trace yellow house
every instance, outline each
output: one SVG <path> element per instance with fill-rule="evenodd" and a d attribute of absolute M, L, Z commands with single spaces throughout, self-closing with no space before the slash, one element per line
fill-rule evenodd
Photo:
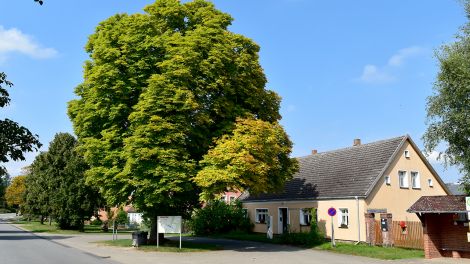
<path fill-rule="evenodd" d="M 254 232 L 267 232 L 266 220 L 273 215 L 273 234 L 280 234 L 289 230 L 295 232 L 308 230 L 311 217 L 311 208 L 317 208 L 317 222 L 327 237 L 331 237 L 331 225 L 333 220 L 335 238 L 343 240 L 360 241 L 366 241 L 365 218 L 365 213 L 376 213 L 377 218 L 379 213 L 392 213 L 393 220 L 404 221 L 420 221 L 415 214 L 408 213 L 405 211 L 422 196 L 445 195 L 450 194 L 446 186 L 410 137 L 408 135 L 361 145 L 360 139 L 355 139 L 352 147 L 320 153 L 313 151 L 311 155 L 298 158 L 300 167 L 293 179 L 286 183 L 282 192 L 273 194 L 263 194 L 256 196 L 245 193 L 240 198 L 250 218 L 255 223 Z M 333 218 L 328 215 L 328 211 L 331 207 L 335 208 L 337 213 Z"/>

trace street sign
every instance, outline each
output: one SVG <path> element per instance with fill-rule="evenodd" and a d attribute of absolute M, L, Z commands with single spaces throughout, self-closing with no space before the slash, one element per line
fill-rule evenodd
<path fill-rule="evenodd" d="M 332 207 L 328 209 L 328 215 L 331 216 L 335 216 L 336 214 L 336 209 Z"/>

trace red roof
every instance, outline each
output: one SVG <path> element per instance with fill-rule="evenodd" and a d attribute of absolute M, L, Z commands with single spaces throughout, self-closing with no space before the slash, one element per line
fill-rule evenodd
<path fill-rule="evenodd" d="M 443 196 L 424 196 L 419 199 L 406 211 L 412 213 L 458 213 L 467 212 L 465 202 L 465 195 L 447 195 Z"/>

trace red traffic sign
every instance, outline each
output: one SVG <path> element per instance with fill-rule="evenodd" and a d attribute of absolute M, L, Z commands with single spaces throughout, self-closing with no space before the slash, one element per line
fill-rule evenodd
<path fill-rule="evenodd" d="M 332 207 L 331 206 L 328 210 L 328 215 L 331 216 L 335 216 L 336 214 L 336 209 Z"/>

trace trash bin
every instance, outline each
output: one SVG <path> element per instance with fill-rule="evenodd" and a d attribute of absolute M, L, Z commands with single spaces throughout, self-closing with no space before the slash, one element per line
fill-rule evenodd
<path fill-rule="evenodd" d="M 147 240 L 148 232 L 140 231 L 135 231 L 133 232 L 132 233 L 132 246 L 137 247 L 138 247 L 141 245 L 143 245 L 147 244 Z"/>

